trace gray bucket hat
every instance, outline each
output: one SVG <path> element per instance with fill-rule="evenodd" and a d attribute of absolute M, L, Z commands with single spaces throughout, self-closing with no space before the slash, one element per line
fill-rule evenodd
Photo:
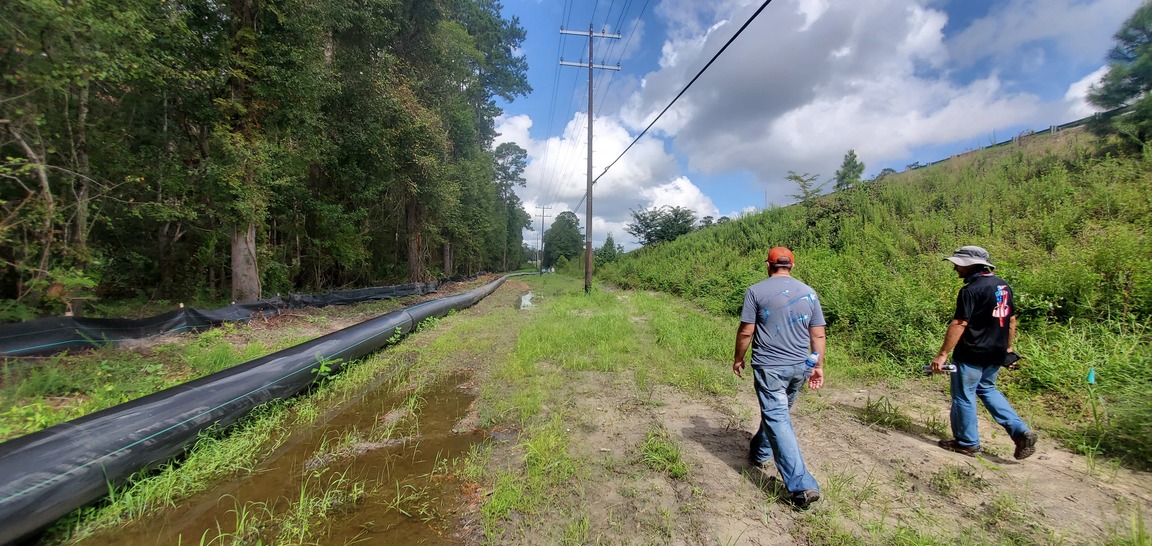
<path fill-rule="evenodd" d="M 984 265 L 992 269 L 996 268 L 990 261 L 990 256 L 987 250 L 978 246 L 963 246 L 955 251 L 951 256 L 944 258 L 960 266 Z"/>

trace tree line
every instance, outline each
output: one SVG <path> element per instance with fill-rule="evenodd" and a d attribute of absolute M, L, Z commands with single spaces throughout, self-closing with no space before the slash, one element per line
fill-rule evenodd
<path fill-rule="evenodd" d="M 512 143 L 493 148 L 497 97 L 509 101 L 529 93 L 525 59 L 516 53 L 526 34 L 516 18 L 503 19 L 498 0 L 350 0 L 110 1 L 11 0 L 0 27 L 0 319 L 17 319 L 60 310 L 96 296 L 251 300 L 279 292 L 408 281 L 518 267 L 524 260 L 521 232 L 532 220 L 512 189 L 521 184 L 527 153 Z"/>

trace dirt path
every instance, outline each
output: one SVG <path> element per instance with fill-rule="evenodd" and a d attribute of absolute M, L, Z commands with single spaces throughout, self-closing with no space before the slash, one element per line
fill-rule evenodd
<path fill-rule="evenodd" d="M 904 387 L 843 385 L 831 368 L 827 387 L 818 392 L 804 391 L 793 412 L 805 460 L 822 486 L 825 499 L 810 511 L 800 513 L 785 503 L 771 464 L 766 471 L 750 468 L 744 459 L 748 442 L 758 424 L 757 407 L 750 380 L 745 380 L 736 396 L 691 397 L 667 385 L 640 391 L 628 372 L 635 364 L 625 354 L 623 372 L 570 372 L 547 368 L 547 373 L 564 373 L 556 397 L 564 403 L 553 410 L 569 421 L 569 452 L 586 469 L 542 511 L 516 517 L 496 543 L 716 544 L 1087 544 L 1120 543 L 1132 535 L 1133 518 L 1152 513 L 1152 479 L 1149 475 L 1090 460 L 1058 448 L 1055 440 L 1041 436 L 1038 453 L 1024 462 L 1011 459 L 1012 441 L 984 414 L 980 425 L 985 454 L 971 458 L 936 447 L 947 426 L 947 395 L 930 379 L 909 381 Z M 643 464 L 641 446 L 651 430 L 665 430 L 690 468 L 686 479 L 674 479 Z M 523 447 L 511 443 L 498 448 L 495 461 L 517 460 Z M 580 518 L 587 519 L 573 538 L 554 532 Z M 483 540 L 474 533 L 466 542 Z"/>

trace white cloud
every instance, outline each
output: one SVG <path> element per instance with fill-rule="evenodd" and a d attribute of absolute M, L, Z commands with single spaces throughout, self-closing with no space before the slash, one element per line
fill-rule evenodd
<path fill-rule="evenodd" d="M 805 19 L 804 22 L 798 30 L 801 32 L 805 31 L 829 9 L 829 4 L 827 0 L 798 0 L 798 7 L 797 11 L 803 15 Z"/>
<path fill-rule="evenodd" d="M 698 218 L 705 216 L 714 216 L 718 215 L 718 210 L 709 197 L 705 194 L 686 177 L 680 176 L 669 182 L 656 186 L 641 189 L 641 196 L 647 199 L 650 207 L 662 207 L 666 206 L 687 208 L 696 212 Z"/>
<path fill-rule="evenodd" d="M 631 221 L 631 211 L 668 205 L 691 208 L 700 216 L 718 214 L 713 201 L 686 177 L 681 175 L 674 157 L 665 150 L 663 141 L 645 136 L 628 151 L 628 161 L 621 161 L 595 183 L 593 191 L 593 244 L 600 247 L 608 231 L 612 232 L 617 242 L 628 246 L 629 237 L 623 227 Z M 587 187 L 587 130 L 584 113 L 578 113 L 566 126 L 562 135 L 542 141 L 531 140 L 529 131 L 532 121 L 526 116 L 506 116 L 497 119 L 497 130 L 501 135 L 496 142 L 514 142 L 529 152 L 529 162 L 525 171 L 526 188 L 516 188 L 527 209 L 534 217 L 534 229 L 539 230 L 539 206 L 550 207 L 542 212 L 550 216 L 544 221 L 545 231 L 559 212 L 572 211 L 580 218 L 582 226 L 586 225 L 586 203 L 581 202 Z M 621 154 L 634 138 L 614 117 L 601 117 L 594 121 L 594 178 L 604 172 L 604 168 Z M 526 232 L 525 240 L 537 238 L 535 233 Z"/>
<path fill-rule="evenodd" d="M 955 36 L 949 47 L 957 64 L 963 68 L 986 58 L 1004 58 L 1036 51 L 1023 46 L 1043 41 L 1051 42 L 1061 54 L 1064 60 L 1101 60 L 1112 43 L 1112 35 L 1123 21 L 1140 6 L 1142 0 L 1010 0 L 995 4 L 986 16 L 976 21 Z"/>
<path fill-rule="evenodd" d="M 1087 102 L 1086 97 L 1088 91 L 1091 86 L 1099 82 L 1108 71 L 1108 66 L 1105 65 L 1094 71 L 1083 78 L 1069 85 L 1068 89 L 1064 97 L 1068 104 L 1068 119 L 1077 119 L 1089 116 L 1100 110 Z"/>
<path fill-rule="evenodd" d="M 654 126 L 653 133 L 670 137 L 673 152 L 684 157 L 689 171 L 707 176 L 740 171 L 753 172 L 783 204 L 794 189 L 781 180 L 788 170 L 818 173 L 829 179 L 847 149 L 855 149 L 864 162 L 873 164 L 910 159 L 915 148 L 979 139 L 999 129 L 1053 123 L 1054 108 L 1067 109 L 1062 100 L 1051 102 L 992 62 L 990 71 L 954 78 L 955 71 L 1002 51 L 1045 40 L 1054 51 L 1079 58 L 1101 56 L 1115 27 L 1139 3 L 1132 0 L 1052 0 L 1015 0 L 999 6 L 949 40 L 943 33 L 949 19 L 934 0 L 874 0 L 867 2 L 830 2 L 823 0 L 789 0 L 771 4 Z M 645 83 L 619 113 L 631 131 L 643 129 L 747 19 L 759 3 L 727 3 L 728 13 L 717 7 L 713 19 L 728 23 L 723 26 L 685 19 L 690 12 L 661 10 L 671 28 L 663 47 L 661 68 L 642 76 Z M 1037 48 L 1012 68 L 1039 72 L 1064 60 Z"/>

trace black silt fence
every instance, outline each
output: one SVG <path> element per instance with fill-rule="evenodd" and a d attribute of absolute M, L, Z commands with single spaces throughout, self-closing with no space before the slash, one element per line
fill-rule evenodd
<path fill-rule="evenodd" d="M 110 484 L 120 484 L 136 472 L 152 468 L 183 453 L 203 431 L 213 426 L 224 427 L 235 422 L 254 408 L 269 401 L 291 397 L 314 386 L 318 362 L 325 362 L 332 373 L 339 372 L 347 362 L 359 359 L 387 345 L 397 333 L 408 334 L 420 321 L 474 305 L 501 285 L 507 276 L 469 292 L 427 302 L 372 319 L 302 344 L 236 366 L 229 369 L 0 444 L 0 544 L 8 544 L 25 538 L 65 515 L 106 495 Z"/>
<path fill-rule="evenodd" d="M 9 324 L 0 324 L 0 357 L 45 356 L 62 352 L 91 349 L 99 345 L 146 338 L 162 334 L 212 328 L 227 322 L 244 322 L 259 316 L 274 316 L 287 309 L 341 305 L 432 293 L 444 282 L 453 282 L 477 278 L 473 277 L 451 277 L 438 282 L 418 283 L 340 291 L 317 295 L 292 295 L 233 305 L 213 310 L 183 308 L 151 317 L 136 319 L 114 318 L 54 317 Z"/>

